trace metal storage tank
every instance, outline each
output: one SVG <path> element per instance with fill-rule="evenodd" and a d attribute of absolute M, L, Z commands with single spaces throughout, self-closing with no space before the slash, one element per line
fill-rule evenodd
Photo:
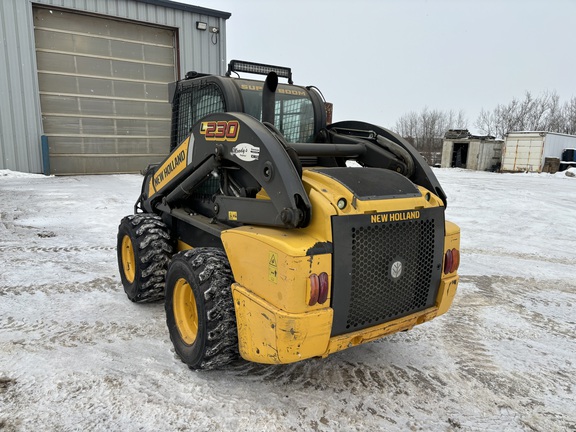
<path fill-rule="evenodd" d="M 148 164 L 161 160 L 169 150 L 170 106 L 168 102 L 167 84 L 183 76 L 189 69 L 221 75 L 226 71 L 225 28 L 229 13 L 163 0 L 33 0 L 3 0 L 0 4 L 0 99 L 4 101 L 0 115 L 0 168 L 35 173 L 47 171 L 49 165 L 51 174 L 82 174 L 139 172 Z M 49 154 L 40 150 L 42 141 Z"/>

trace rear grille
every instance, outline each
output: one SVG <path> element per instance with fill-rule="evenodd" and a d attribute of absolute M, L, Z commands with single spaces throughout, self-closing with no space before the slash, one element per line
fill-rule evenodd
<path fill-rule="evenodd" d="M 417 212 L 418 218 L 391 222 L 373 223 L 374 219 L 366 215 L 333 218 L 334 246 L 334 268 L 332 306 L 335 313 L 333 335 L 346 333 L 375 325 L 422 310 L 435 304 L 442 261 L 443 233 L 443 209 L 429 209 Z M 401 219 L 403 212 L 387 213 L 388 217 L 376 218 L 377 222 Z M 401 215 L 395 217 L 389 215 Z"/>
<path fill-rule="evenodd" d="M 431 220 L 398 224 L 370 226 L 352 230 L 352 272 L 351 301 L 346 328 L 356 328 L 405 314 L 426 307 L 433 266 L 434 236 L 434 227 Z M 400 274 L 396 281 L 392 277 L 392 267 L 396 262 L 396 274 Z"/>

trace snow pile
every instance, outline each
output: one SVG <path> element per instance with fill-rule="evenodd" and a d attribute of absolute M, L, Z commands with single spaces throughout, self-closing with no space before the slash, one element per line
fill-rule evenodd
<path fill-rule="evenodd" d="M 0 172 L 0 177 L 19 178 L 27 178 L 44 177 L 43 175 L 39 174 L 32 174 L 19 172 L 6 169 L 1 169 Z"/>
<path fill-rule="evenodd" d="M 556 173 L 555 176 L 560 177 L 576 178 L 576 168 L 568 168 L 567 170 L 559 172 Z"/>

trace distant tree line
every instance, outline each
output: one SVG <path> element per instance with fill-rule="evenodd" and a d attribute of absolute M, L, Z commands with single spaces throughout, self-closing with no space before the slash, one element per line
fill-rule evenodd
<path fill-rule="evenodd" d="M 421 112 L 409 112 L 398 119 L 392 130 L 399 134 L 412 144 L 427 160 L 429 164 L 439 163 L 440 155 L 442 148 L 442 142 L 445 132 L 450 129 L 467 129 L 467 121 L 462 110 L 457 112 L 451 111 L 442 111 L 425 107 Z"/>
<path fill-rule="evenodd" d="M 509 132 L 516 131 L 545 131 L 572 134 L 576 135 L 576 96 L 561 104 L 560 98 L 556 92 L 546 92 L 536 97 L 527 91 L 522 99 L 514 98 L 509 103 L 499 104 L 492 110 L 482 110 L 473 125 L 482 134 L 502 138 Z M 451 129 L 469 129 L 468 122 L 462 110 L 457 112 L 436 110 L 426 107 L 419 112 L 410 112 L 400 117 L 393 127 L 394 131 L 408 140 L 432 163 L 439 162 L 438 158 L 442 148 L 442 142 L 445 132 Z"/>
<path fill-rule="evenodd" d="M 530 92 L 526 92 L 523 99 L 515 98 L 507 104 L 498 104 L 492 111 L 482 110 L 474 125 L 485 134 L 503 137 L 506 133 L 514 131 L 544 131 L 571 134 L 576 134 L 576 97 L 572 97 L 569 101 L 560 104 L 560 98 L 556 92 L 546 92 L 535 98 Z"/>

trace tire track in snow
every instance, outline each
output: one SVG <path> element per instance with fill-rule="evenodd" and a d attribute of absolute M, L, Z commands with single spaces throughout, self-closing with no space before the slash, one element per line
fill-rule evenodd
<path fill-rule="evenodd" d="M 403 366 L 385 361 L 378 363 L 347 360 L 347 354 L 336 354 L 326 359 L 314 359 L 288 365 L 262 365 L 244 362 L 239 362 L 224 372 L 226 379 L 237 382 L 241 385 L 253 385 L 262 383 L 272 390 L 296 399 L 307 398 L 312 394 L 317 395 L 328 394 L 331 401 L 330 405 L 336 405 L 345 415 L 358 417 L 358 429 L 349 430 L 362 430 L 363 419 L 370 418 L 382 426 L 382 430 L 399 430 L 397 419 L 420 412 L 424 415 L 430 415 L 435 408 L 430 405 L 414 406 L 411 402 L 415 394 L 426 394 L 430 401 L 448 397 L 445 388 L 450 377 L 436 369 L 421 370 L 408 364 Z M 332 415 L 323 416 L 318 407 L 300 407 L 298 417 L 302 428 L 306 430 L 339 430 L 338 420 Z"/>
<path fill-rule="evenodd" d="M 327 393 L 332 395 L 332 402 L 340 407 L 344 413 L 350 410 L 357 412 L 360 418 L 373 417 L 382 426 L 382 430 L 426 430 L 427 426 L 434 430 L 523 430 L 523 422 L 517 412 L 504 403 L 492 409 L 490 414 L 475 417 L 464 414 L 457 409 L 461 396 L 454 393 L 454 382 L 459 379 L 447 368 L 441 365 L 437 367 L 421 368 L 416 360 L 413 365 L 401 365 L 385 361 L 379 364 L 349 361 L 337 355 L 323 360 L 315 360 L 284 366 L 238 363 L 230 370 L 224 373 L 233 380 L 245 380 L 252 383 L 263 382 L 275 389 L 281 389 L 298 399 L 299 393 L 304 397 L 312 393 Z M 398 419 L 409 418 L 431 418 L 438 409 L 438 404 L 445 406 L 446 416 L 443 422 L 424 425 L 418 422 L 398 424 Z M 337 430 L 337 424 L 327 429 L 317 429 L 313 426 L 318 424 L 318 414 L 305 409 L 300 409 L 301 424 L 312 430 Z"/>
<path fill-rule="evenodd" d="M 0 430 L 8 432 L 16 431 L 20 430 L 20 421 L 14 421 L 9 414 L 11 411 L 8 407 L 12 408 L 18 399 L 19 392 L 17 390 L 17 379 L 2 375 L 0 378 L 0 407 L 4 408 L 0 410 Z"/>
<path fill-rule="evenodd" d="M 527 278 L 510 276 L 496 275 L 460 275 L 460 282 L 472 283 L 485 290 L 491 290 L 493 285 L 499 284 L 506 285 L 506 290 L 510 293 L 512 289 L 515 294 L 533 293 L 536 291 L 543 291 L 544 289 L 571 293 L 576 291 L 576 279 L 573 283 L 562 279 L 552 279 L 542 280 L 534 278 Z"/>
<path fill-rule="evenodd" d="M 552 314 L 544 314 L 545 309 L 553 307 L 563 301 L 568 302 L 574 301 L 574 293 L 576 293 L 576 283 L 571 283 L 564 280 L 539 280 L 531 278 L 526 278 L 502 276 L 461 276 L 461 283 L 471 283 L 479 291 L 465 294 L 465 302 L 461 294 L 456 296 L 458 304 L 465 307 L 492 306 L 500 305 L 523 317 L 533 325 L 545 332 L 557 334 L 572 339 L 576 325 L 576 318 L 569 318 L 565 320 L 552 319 Z M 528 309 L 529 305 L 534 305 L 534 310 Z M 556 297 L 549 295 L 554 292 L 558 293 Z"/>
<path fill-rule="evenodd" d="M 455 363 L 461 379 L 476 382 L 479 387 L 497 397 L 499 413 L 487 418 L 454 416 L 464 430 L 478 430 L 495 429 L 496 424 L 503 425 L 501 419 L 507 419 L 519 429 L 542 430 L 543 419 L 550 417 L 536 399 L 534 393 L 544 394 L 551 391 L 572 394 L 572 387 L 565 384 L 571 380 L 570 365 L 560 364 L 544 372 L 536 366 L 537 375 L 528 369 L 522 373 L 512 367 L 508 368 L 505 364 L 496 364 L 491 349 L 506 343 L 521 350 L 517 355 L 513 351 L 508 354 L 511 361 L 520 361 L 524 351 L 538 352 L 539 340 L 555 337 L 564 339 L 564 343 L 569 343 L 573 338 L 574 319 L 570 322 L 559 320 L 556 313 L 539 312 L 546 307 L 547 297 L 554 299 L 554 293 L 561 298 L 575 299 L 576 286 L 562 281 L 539 280 L 528 278 L 497 276 L 462 276 L 461 283 L 473 285 L 474 289 L 470 290 L 463 289 L 450 311 L 451 327 L 442 327 L 442 338 L 459 354 Z M 501 327 L 489 324 L 496 322 L 493 314 L 514 317 L 506 327 L 507 320 L 503 318 Z M 557 418 L 554 424 L 563 424 L 567 430 L 574 427 L 567 418 Z M 530 416 L 517 416 L 517 412 L 533 412 Z"/>
<path fill-rule="evenodd" d="M 530 253 L 525 253 L 508 251 L 492 250 L 473 248 L 466 248 L 461 250 L 461 255 L 467 255 L 474 254 L 501 257 L 511 257 L 529 261 L 545 262 L 558 264 L 571 265 L 576 265 L 576 259 L 572 259 L 565 257 L 553 257 Z"/>
<path fill-rule="evenodd" d="M 418 386 L 419 390 L 438 395 L 443 395 L 442 386 L 446 385 L 447 377 L 441 376 L 434 371 L 422 371 L 409 365 L 405 367 L 385 363 L 376 365 L 350 361 L 338 357 L 334 359 L 314 359 L 288 365 L 264 365 L 240 361 L 224 372 L 229 375 L 244 380 L 271 383 L 275 386 L 289 386 L 292 391 L 301 391 L 314 390 L 323 391 L 329 389 L 338 392 L 346 391 L 355 394 L 361 394 L 367 389 L 380 392 L 384 391 L 395 395 L 406 394 L 410 386 Z"/>
<path fill-rule="evenodd" d="M 162 343 L 165 339 L 165 325 L 157 322 L 146 326 L 128 323 L 98 321 L 94 322 L 80 321 L 61 321 L 40 319 L 32 322 L 10 316 L 0 318 L 0 329 L 9 334 L 10 339 L 4 342 L 2 348 L 5 352 L 16 351 L 36 352 L 42 350 L 54 350 L 62 347 L 67 348 L 73 348 L 85 346 L 92 346 L 103 343 L 111 343 L 126 342 L 134 339 L 155 340 Z"/>
<path fill-rule="evenodd" d="M 28 247 L 10 246 L 8 247 L 0 247 L 0 253 L 14 252 L 25 253 L 59 253 L 63 252 L 67 253 L 74 252 L 79 253 L 89 251 L 115 251 L 117 247 L 105 246 L 70 246 L 64 247 L 60 246 L 50 247 Z"/>
<path fill-rule="evenodd" d="M 444 339 L 454 346 L 461 353 L 456 363 L 460 374 L 466 379 L 472 379 L 478 381 L 485 386 L 496 392 L 500 392 L 507 385 L 502 379 L 499 369 L 495 364 L 488 348 L 483 341 L 482 331 L 486 331 L 482 325 L 479 314 L 485 308 L 492 308 L 506 302 L 505 295 L 493 287 L 496 282 L 517 282 L 518 278 L 495 276 L 461 276 L 461 282 L 473 284 L 478 291 L 462 293 L 458 297 L 457 307 L 452 307 L 450 311 L 452 324 L 458 329 L 456 333 L 451 329 L 444 329 L 443 334 Z M 492 337 L 500 338 L 500 336 L 492 334 Z"/>
<path fill-rule="evenodd" d="M 41 293 L 47 295 L 55 294 L 82 293 L 90 292 L 94 291 L 99 292 L 121 292 L 123 289 L 121 285 L 115 278 L 109 277 L 103 277 L 84 282 L 78 282 L 70 283 L 64 282 L 56 284 L 53 283 L 22 286 L 0 286 L 0 297 L 10 295 L 18 296 L 24 294 L 36 294 Z"/>

